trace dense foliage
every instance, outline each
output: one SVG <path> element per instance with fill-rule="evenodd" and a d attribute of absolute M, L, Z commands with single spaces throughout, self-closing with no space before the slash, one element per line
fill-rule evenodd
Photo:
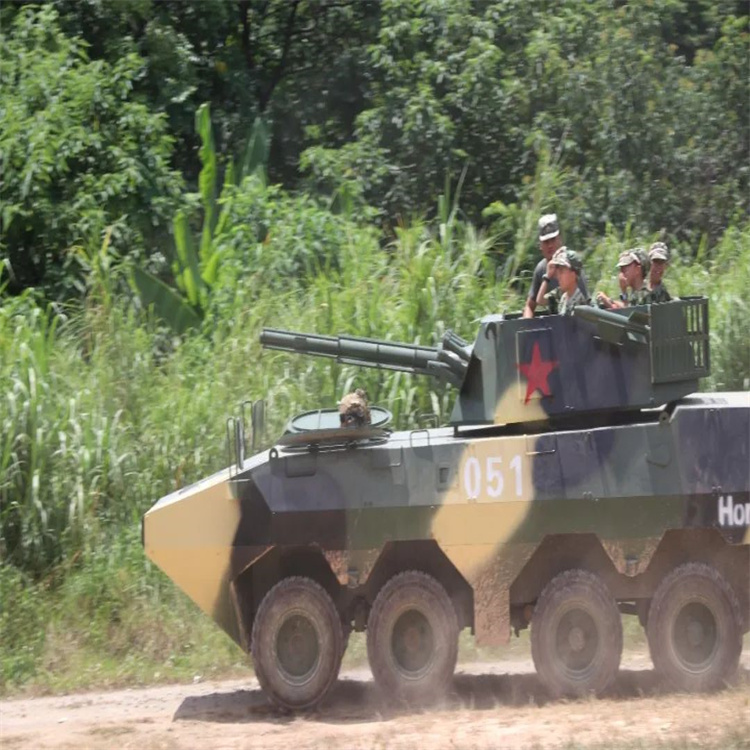
<path fill-rule="evenodd" d="M 711 296 L 712 376 L 705 387 L 747 388 L 750 369 L 750 246 L 748 21 L 742 3 L 668 0 L 561 2 L 394 0 L 168 0 L 60 1 L 53 4 L 12 3 L 0 7 L 0 537 L 0 689 L 64 667 L 66 647 L 116 658 L 192 649 L 187 605 L 143 558 L 138 543 L 138 519 L 155 498 L 225 465 L 224 420 L 243 398 L 266 398 L 270 437 L 295 410 L 333 404 L 356 380 L 405 427 L 444 421 L 451 394 L 431 382 L 395 373 L 364 373 L 332 363 L 260 351 L 257 334 L 263 325 L 435 343 L 447 326 L 470 338 L 481 314 L 520 307 L 536 259 L 536 220 L 543 211 L 559 212 L 567 242 L 582 251 L 593 288 L 615 289 L 614 261 L 621 249 L 663 238 L 677 253 L 666 278 L 673 293 Z M 147 639 L 138 623 L 153 623 Z"/>
<path fill-rule="evenodd" d="M 681 4 L 661 3 L 482 3 L 466 1 L 451 4 L 449 14 L 442 3 L 406 3 L 384 2 L 378 41 L 369 49 L 374 71 L 370 104 L 357 118 L 354 141 L 334 150 L 314 146 L 302 156 L 313 177 L 331 179 L 345 165 L 364 181 L 368 199 L 392 214 L 424 211 L 446 172 L 467 170 L 463 206 L 475 217 L 490 201 L 517 202 L 544 146 L 554 152 L 556 166 L 567 175 L 565 190 L 550 197 L 565 216 L 568 239 L 583 248 L 611 222 L 621 226 L 630 219 L 640 228 L 665 230 L 672 239 L 696 239 L 706 232 L 715 240 L 728 221 L 748 213 L 748 121 L 747 20 L 730 15 L 727 5 L 705 5 L 706 46 L 693 55 L 691 65 L 664 38 L 663 26 L 671 13 L 678 15 Z"/>
<path fill-rule="evenodd" d="M 8 262 L 7 270 L 14 292 L 30 286 L 43 286 L 49 294 L 64 298 L 72 293 L 71 246 L 99 243 L 106 225 L 112 225 L 114 246 L 135 253 L 166 237 L 162 229 L 170 218 L 183 181 L 169 165 L 174 141 L 168 134 L 164 117 L 133 96 L 133 88 L 142 72 L 143 61 L 133 53 L 112 62 L 90 60 L 80 40 L 67 38 L 59 29 L 54 11 L 47 9 L 17 15 L 9 35 L 3 34 L 0 78 L 3 94 L 0 110 L 0 199 L 3 231 L 2 248 Z"/>
<path fill-rule="evenodd" d="M 201 102 L 210 101 L 218 152 L 228 158 L 240 154 L 255 118 L 264 116 L 273 128 L 268 173 L 273 184 L 331 194 L 343 187 L 358 207 L 374 206 L 387 222 L 431 212 L 446 177 L 466 170 L 461 207 L 476 222 L 491 204 L 511 206 L 521 201 L 541 159 L 548 153 L 562 179 L 545 201 L 564 215 L 568 241 L 585 251 L 610 223 L 622 227 L 629 221 L 641 232 L 661 231 L 692 255 L 704 236 L 713 245 L 729 223 L 744 220 L 750 208 L 750 86 L 746 5 L 739 2 L 660 0 L 574 2 L 465 0 L 447 5 L 437 0 L 205 0 L 120 0 L 108 3 L 61 0 L 54 7 L 15 3 L 2 7 L 3 101 L 0 153 L 3 159 L 4 253 L 14 262 L 16 286 L 51 286 L 66 277 L 65 248 L 86 241 L 106 223 L 118 222 L 113 240 L 131 253 L 151 256 L 164 241 L 155 237 L 174 201 L 175 176 L 166 168 L 168 158 L 193 185 L 199 168 L 193 116 Z"/>

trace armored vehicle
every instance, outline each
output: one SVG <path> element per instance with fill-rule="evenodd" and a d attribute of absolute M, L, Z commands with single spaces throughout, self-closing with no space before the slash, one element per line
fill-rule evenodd
<path fill-rule="evenodd" d="M 656 671 L 676 689 L 703 690 L 721 686 L 737 668 L 744 634 L 750 627 L 750 397 L 747 393 L 698 393 L 700 379 L 710 373 L 707 300 L 695 298 L 616 311 L 578 307 L 571 317 L 488 316 L 482 320 L 473 345 L 448 332 L 436 348 L 347 336 L 332 337 L 265 329 L 260 337 L 264 347 L 437 377 L 458 390 L 448 425 L 440 428 L 390 432 L 385 409 L 373 409 L 370 425 L 342 428 L 335 409 L 314 410 L 294 419 L 273 447 L 245 458 L 244 419 L 230 424 L 234 453 L 232 466 L 159 500 L 142 519 L 145 553 L 246 651 L 251 652 L 260 685 L 277 705 L 295 710 L 317 705 L 335 682 L 350 631 L 366 631 L 368 657 L 376 684 L 390 697 L 411 702 L 435 697 L 448 687 L 456 664 L 459 632 L 468 627 L 479 644 L 500 644 L 530 625 L 532 656 L 541 680 L 554 696 L 602 693 L 616 677 L 622 649 L 622 613 L 637 616 L 645 629 Z M 254 440 L 262 407 L 253 406 Z"/>

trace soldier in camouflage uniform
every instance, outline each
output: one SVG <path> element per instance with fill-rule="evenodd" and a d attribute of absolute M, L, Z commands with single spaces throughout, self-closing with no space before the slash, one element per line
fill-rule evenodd
<path fill-rule="evenodd" d="M 651 265 L 649 277 L 649 285 L 650 289 L 649 300 L 652 303 L 657 303 L 670 302 L 672 298 L 662 281 L 665 271 L 670 259 L 670 253 L 668 248 L 664 242 L 656 242 L 650 247 L 648 255 Z"/>
<path fill-rule="evenodd" d="M 538 297 L 538 305 L 547 307 L 549 313 L 554 315 L 559 313 L 559 307 L 562 291 L 558 285 L 557 287 L 545 293 L 545 288 L 540 289 Z M 548 278 L 552 279 L 556 279 L 556 270 L 550 261 L 548 265 Z"/>
<path fill-rule="evenodd" d="M 345 395 L 339 403 L 339 409 L 340 423 L 342 427 L 362 427 L 371 424 L 371 416 L 366 393 L 363 389 L 358 388 L 354 391 Z"/>
<path fill-rule="evenodd" d="M 589 301 L 581 290 L 578 282 L 582 269 L 582 262 L 580 256 L 573 250 L 563 247 L 557 251 L 549 263 L 554 266 L 556 276 L 559 286 L 554 292 L 559 292 L 559 302 L 557 308 L 558 314 L 570 316 L 574 308 L 579 305 L 588 305 Z"/>
<path fill-rule="evenodd" d="M 561 292 L 556 292 L 558 284 L 554 274 L 548 272 L 548 263 L 562 245 L 557 214 L 546 214 L 539 219 L 539 244 L 543 257 L 539 262 L 534 270 L 531 288 L 523 312 L 525 318 L 533 317 L 536 307 L 548 305 L 551 313 L 557 313 L 556 305 L 559 300 Z M 588 293 L 585 274 L 581 273 L 579 279 L 579 286 L 584 297 L 588 298 Z"/>
<path fill-rule="evenodd" d="M 643 248 L 638 247 L 621 253 L 617 265 L 619 269 L 619 281 L 621 292 L 619 300 L 613 300 L 601 291 L 597 293 L 597 304 L 601 307 L 607 309 L 613 309 L 646 304 L 650 302 L 650 292 L 646 284 L 646 279 L 650 266 L 648 255 Z"/>

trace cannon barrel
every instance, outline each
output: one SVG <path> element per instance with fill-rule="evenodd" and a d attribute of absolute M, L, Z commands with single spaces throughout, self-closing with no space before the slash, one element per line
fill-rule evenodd
<path fill-rule="evenodd" d="M 471 353 L 465 342 L 450 332 L 452 350 L 441 347 L 432 347 L 344 335 L 334 337 L 317 334 L 301 333 L 279 329 L 263 328 L 260 337 L 261 345 L 266 348 L 332 358 L 344 364 L 393 370 L 433 376 L 457 386 L 461 386 Z M 465 345 L 463 351 L 456 345 L 456 340 Z"/>
<path fill-rule="evenodd" d="M 581 305 L 576 307 L 573 311 L 573 315 L 577 318 L 585 320 L 597 326 L 597 333 L 600 338 L 613 344 L 639 344 L 648 345 L 650 337 L 650 315 L 642 311 L 635 309 L 622 313 L 615 312 L 594 307 Z"/>

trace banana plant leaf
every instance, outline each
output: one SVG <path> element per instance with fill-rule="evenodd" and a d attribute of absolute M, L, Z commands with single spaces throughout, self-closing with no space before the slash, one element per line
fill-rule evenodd
<path fill-rule="evenodd" d="M 201 277 L 199 269 L 199 260 L 193 245 L 193 241 L 188 219 L 182 211 L 178 211 L 173 222 L 175 245 L 178 259 L 182 272 L 181 276 L 188 298 L 189 303 L 193 306 L 198 306 L 200 302 L 200 294 L 204 283 Z"/>
<path fill-rule="evenodd" d="M 208 103 L 204 103 L 197 110 L 195 120 L 196 129 L 201 139 L 202 144 L 199 153 L 202 166 L 199 176 L 199 186 L 204 213 L 199 252 L 202 263 L 206 263 L 211 255 L 213 238 L 216 221 L 216 197 L 218 166 L 210 116 L 210 107 Z"/>
<path fill-rule="evenodd" d="M 131 281 L 145 307 L 153 307 L 155 314 L 165 322 L 178 334 L 183 334 L 189 329 L 199 326 L 201 322 L 201 316 L 192 306 L 173 289 L 150 273 L 137 266 L 132 266 L 130 275 Z"/>

